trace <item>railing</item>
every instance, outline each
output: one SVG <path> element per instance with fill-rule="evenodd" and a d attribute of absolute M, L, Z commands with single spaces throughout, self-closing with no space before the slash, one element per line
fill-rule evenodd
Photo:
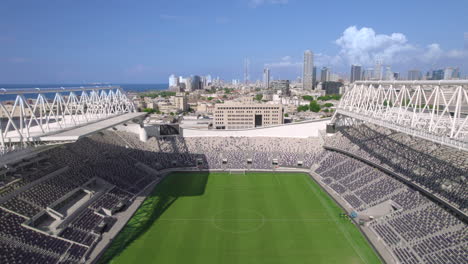
<path fill-rule="evenodd" d="M 340 102 L 332 122 L 341 115 L 347 116 L 364 121 L 369 122 L 431 141 L 468 151 L 468 80 L 455 80 L 453 81 L 359 81 L 354 83 L 347 89 Z"/>
<path fill-rule="evenodd" d="M 136 112 L 135 107 L 131 101 L 119 86 L 108 86 L 104 87 L 86 87 L 11 89 L 0 89 L 0 147 L 5 150 L 8 144 L 13 143 L 25 143 L 37 141 L 40 136 L 79 126 L 111 117 L 127 113 Z M 6 102 L 6 97 L 15 98 Z"/>

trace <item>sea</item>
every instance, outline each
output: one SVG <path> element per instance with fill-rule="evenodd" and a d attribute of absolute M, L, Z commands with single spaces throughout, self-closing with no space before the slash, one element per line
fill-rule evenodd
<path fill-rule="evenodd" d="M 0 84 L 0 101 L 6 101 L 15 100 L 16 96 L 14 95 L 2 95 L 2 90 L 22 89 L 41 88 L 58 88 L 65 87 L 63 88 L 72 87 L 81 87 L 94 86 L 98 85 L 105 86 L 111 85 L 116 86 L 120 86 L 124 91 L 129 92 L 145 92 L 167 90 L 169 85 L 164 83 L 148 84 L 111 84 L 105 83 L 107 84 Z M 30 94 L 24 94 L 27 99 L 33 98 L 34 100 L 38 95 Z M 44 94 L 48 97 L 53 97 L 53 94 Z"/>

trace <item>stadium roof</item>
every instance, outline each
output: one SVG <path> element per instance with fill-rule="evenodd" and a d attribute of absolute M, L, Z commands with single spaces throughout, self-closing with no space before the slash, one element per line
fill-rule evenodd
<path fill-rule="evenodd" d="M 92 123 L 83 126 L 77 127 L 51 135 L 40 137 L 41 141 L 75 141 L 81 138 L 100 131 L 110 128 L 123 123 L 131 121 L 134 119 L 138 119 L 146 115 L 146 113 L 139 112 L 135 113 L 129 113 Z"/>

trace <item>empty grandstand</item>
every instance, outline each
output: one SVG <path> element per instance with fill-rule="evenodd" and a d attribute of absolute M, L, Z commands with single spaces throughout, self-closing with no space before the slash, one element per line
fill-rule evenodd
<path fill-rule="evenodd" d="M 307 172 L 339 205 L 361 230 L 385 263 L 468 263 L 468 228 L 467 224 L 468 202 L 468 155 L 466 151 L 411 135 L 369 122 L 356 122 L 348 125 L 343 122 L 334 134 L 306 138 L 280 137 L 227 137 L 205 136 L 201 137 L 167 136 L 149 137 L 146 142 L 141 141 L 139 135 L 119 126 L 112 130 L 102 130 L 71 143 L 40 148 L 26 155 L 12 157 L 4 156 L 0 173 L 0 263 L 77 263 L 98 262 L 99 258 L 151 190 L 162 181 L 167 173 L 174 171 L 232 171 L 231 177 L 246 177 L 245 172 L 253 171 L 276 172 Z"/>

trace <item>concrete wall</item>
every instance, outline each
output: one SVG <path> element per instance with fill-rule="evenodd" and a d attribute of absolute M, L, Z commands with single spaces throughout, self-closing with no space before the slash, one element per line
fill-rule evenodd
<path fill-rule="evenodd" d="M 330 123 L 330 118 L 326 119 L 322 119 L 314 121 L 308 121 L 261 128 L 257 128 L 238 130 L 225 130 L 185 128 L 181 128 L 181 135 L 185 137 L 284 137 L 297 138 L 318 137 L 319 130 L 325 130 L 328 123 Z M 118 130 L 138 134 L 140 134 L 140 126 L 137 124 L 129 124 L 126 126 L 121 125 L 117 127 Z M 157 126 L 145 125 L 145 130 L 148 136 L 158 136 Z"/>
<path fill-rule="evenodd" d="M 212 130 L 190 129 L 182 129 L 182 135 L 185 137 L 289 137 L 296 138 L 319 137 L 319 130 L 325 130 L 327 125 L 330 121 L 330 119 L 322 119 L 315 121 L 309 121 L 262 128 L 247 129 L 241 130 Z"/>

